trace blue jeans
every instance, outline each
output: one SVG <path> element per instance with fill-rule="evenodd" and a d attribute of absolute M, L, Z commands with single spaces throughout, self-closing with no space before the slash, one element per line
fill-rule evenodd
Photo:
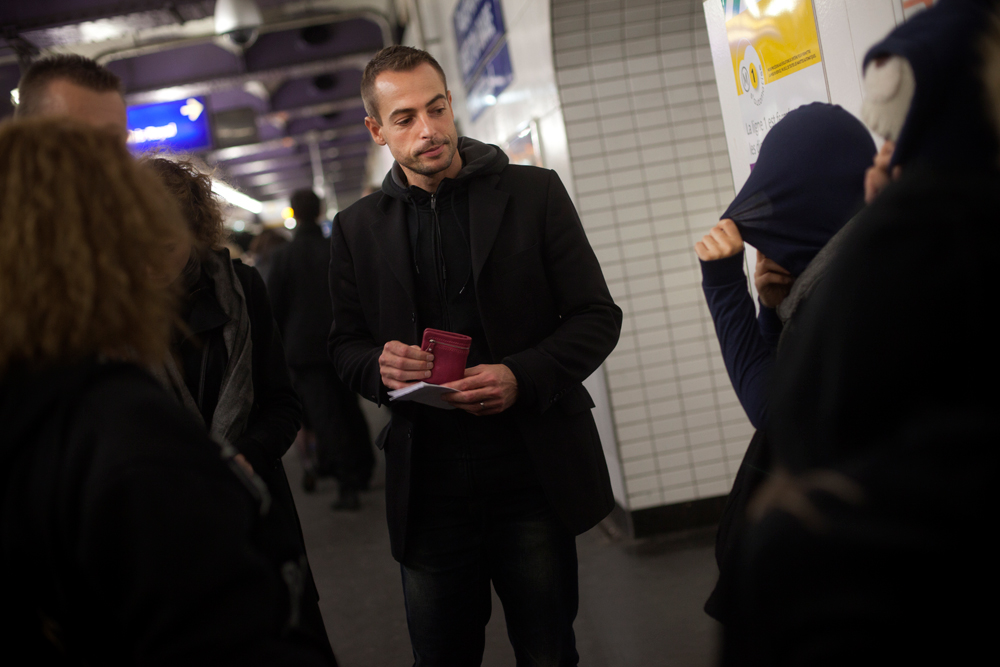
<path fill-rule="evenodd" d="M 413 505 L 402 572 L 407 619 L 416 667 L 461 667 L 481 665 L 484 648 L 484 630 L 491 614 L 491 580 L 503 606 L 509 637 L 519 667 L 576 667 L 578 660 L 572 626 L 578 609 L 577 559 L 575 537 L 560 523 L 539 488 L 483 497 L 435 497 L 418 499 Z"/>

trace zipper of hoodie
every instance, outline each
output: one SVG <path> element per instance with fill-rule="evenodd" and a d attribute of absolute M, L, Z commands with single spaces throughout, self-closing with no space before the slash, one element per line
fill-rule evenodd
<path fill-rule="evenodd" d="M 441 278 L 438 282 L 438 289 L 439 299 L 441 304 L 445 330 L 451 330 L 447 299 L 447 269 L 444 254 L 439 215 L 436 207 L 437 201 L 437 196 L 434 192 L 430 197 L 430 204 L 433 220 L 433 240 L 437 269 L 436 274 Z"/>

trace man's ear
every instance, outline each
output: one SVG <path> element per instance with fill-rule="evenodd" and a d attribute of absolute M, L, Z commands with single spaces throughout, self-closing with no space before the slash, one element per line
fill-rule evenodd
<path fill-rule="evenodd" d="M 382 127 L 375 119 L 369 116 L 366 116 L 365 121 L 365 125 L 376 144 L 383 146 L 387 144 L 382 134 Z"/>

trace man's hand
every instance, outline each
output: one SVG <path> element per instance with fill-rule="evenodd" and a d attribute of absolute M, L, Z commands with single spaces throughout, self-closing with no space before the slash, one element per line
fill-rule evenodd
<path fill-rule="evenodd" d="M 517 381 L 511 370 L 503 364 L 489 364 L 467 368 L 463 379 L 447 383 L 443 386 L 457 389 L 459 393 L 447 393 L 442 395 L 443 399 L 461 409 L 478 416 L 499 414 L 515 403 L 518 393 Z"/>
<path fill-rule="evenodd" d="M 901 175 L 901 167 L 897 166 L 890 172 L 890 164 L 895 147 L 894 142 L 886 140 L 874 159 L 873 166 L 867 169 L 865 177 L 865 204 L 870 204 L 891 182 L 899 179 Z"/>
<path fill-rule="evenodd" d="M 379 366 L 382 383 L 391 390 L 400 389 L 413 382 L 424 380 L 430 377 L 433 366 L 434 355 L 423 351 L 416 345 L 407 345 L 399 341 L 391 341 L 386 343 L 379 358 Z"/>
<path fill-rule="evenodd" d="M 762 305 L 768 308 L 776 309 L 788 295 L 795 279 L 791 276 L 787 270 L 777 264 L 772 260 L 765 257 L 758 249 L 754 277 L 755 285 Z"/>
<path fill-rule="evenodd" d="M 710 261 L 727 258 L 737 254 L 742 250 L 744 246 L 742 238 L 733 220 L 729 219 L 723 219 L 706 235 L 695 246 L 696 255 L 703 261 Z"/>

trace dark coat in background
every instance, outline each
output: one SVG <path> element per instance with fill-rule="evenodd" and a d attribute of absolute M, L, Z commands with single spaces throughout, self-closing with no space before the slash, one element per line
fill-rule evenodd
<path fill-rule="evenodd" d="M 316 431 L 317 471 L 320 475 L 336 475 L 343 491 L 351 492 L 368 485 L 375 465 L 369 428 L 358 404 L 357 395 L 347 387 L 337 375 L 328 355 L 328 340 L 333 319 L 329 290 L 330 245 L 318 224 L 305 221 L 299 225 L 291 242 L 276 249 L 271 255 L 268 288 L 275 319 L 283 338 L 293 381 L 305 408 L 307 428 Z"/>
<path fill-rule="evenodd" d="M 278 248 L 271 254 L 267 288 L 270 295 L 274 316 L 283 337 L 288 365 L 292 367 L 329 364 L 328 341 L 333 315 L 329 292 L 328 274 L 330 262 L 330 249 L 319 225 L 308 222 L 301 222 L 291 242 Z"/>
<path fill-rule="evenodd" d="M 607 516 L 614 504 L 606 462 L 592 414 L 593 401 L 581 383 L 601 364 L 617 343 L 623 314 L 613 301 L 570 198 L 554 171 L 510 164 L 499 173 L 472 180 L 468 186 L 473 280 L 481 320 L 494 362 L 511 361 L 530 382 L 511 409 L 549 503 L 568 528 L 578 534 Z M 406 204 L 381 192 L 370 195 L 337 215 L 333 225 L 330 286 L 336 319 L 330 338 L 330 354 L 343 380 L 362 396 L 379 404 L 388 403 L 387 390 L 381 381 L 378 358 L 386 341 L 420 344 Z M 403 558 L 410 494 L 411 449 L 416 435 L 409 413 L 413 406 L 392 404 L 392 420 L 378 440 L 386 455 L 387 512 L 393 557 Z"/>
<path fill-rule="evenodd" d="M 10 373 L 0 381 L 0 562 L 3 572 L 0 638 L 11 659 L 26 664 L 160 664 L 329 665 L 327 649 L 288 629 L 290 618 L 301 609 L 302 593 L 286 583 L 281 571 L 303 573 L 302 552 L 295 549 L 283 555 L 266 554 L 254 545 L 267 540 L 260 501 L 247 477 L 222 461 L 220 450 L 191 415 L 174 401 L 149 374 L 131 364 L 89 362 L 32 373 Z M 49 631 L 70 653 L 62 655 L 42 632 L 44 616 Z"/>

